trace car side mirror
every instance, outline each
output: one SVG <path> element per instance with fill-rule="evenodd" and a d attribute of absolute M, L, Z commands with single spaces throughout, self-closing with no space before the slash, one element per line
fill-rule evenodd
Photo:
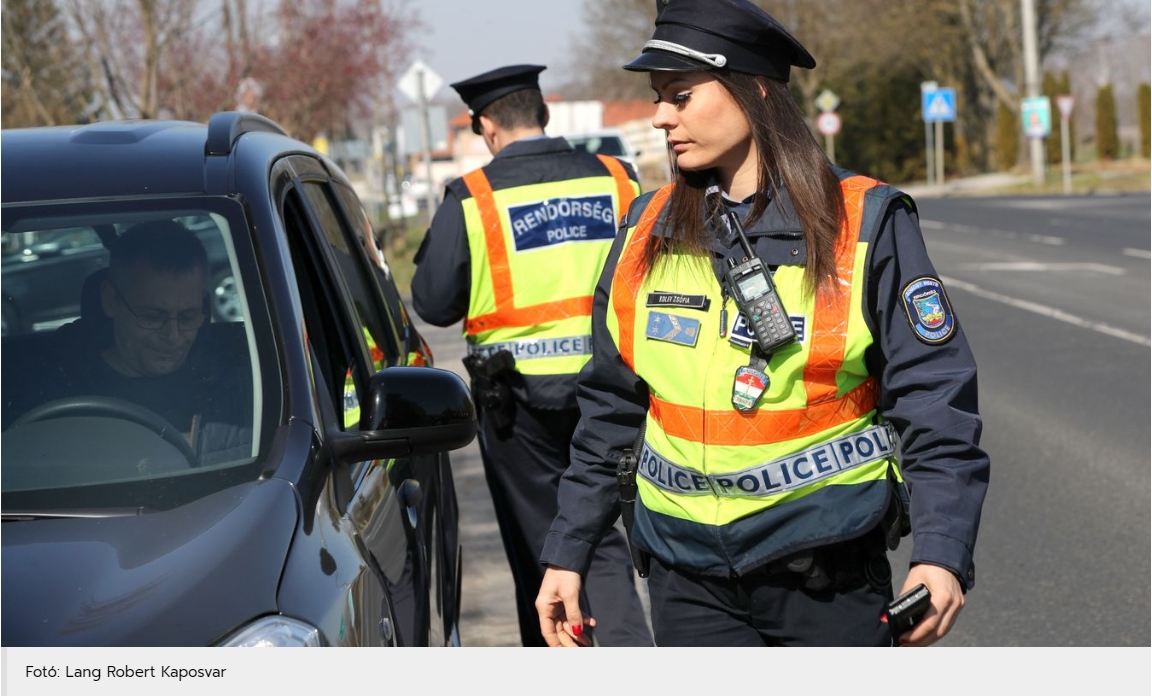
<path fill-rule="evenodd" d="M 473 441 L 477 432 L 476 410 L 468 388 L 463 380 L 453 372 L 432 367 L 390 367 L 375 374 L 370 381 L 367 397 L 361 406 L 364 411 L 361 431 L 330 433 L 328 439 L 338 460 L 345 463 L 354 463 L 372 459 L 384 459 L 415 455 L 441 453 L 461 448 Z"/>

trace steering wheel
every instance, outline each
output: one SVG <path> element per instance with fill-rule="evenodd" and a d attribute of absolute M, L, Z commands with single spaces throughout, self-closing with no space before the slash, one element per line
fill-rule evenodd
<path fill-rule="evenodd" d="M 180 430 L 152 410 L 131 402 L 115 398 L 90 395 L 81 395 L 54 400 L 33 408 L 14 421 L 12 426 L 58 418 L 91 416 L 115 418 L 140 425 L 152 431 L 169 444 L 179 450 L 191 467 L 199 466 L 198 457 Z"/>

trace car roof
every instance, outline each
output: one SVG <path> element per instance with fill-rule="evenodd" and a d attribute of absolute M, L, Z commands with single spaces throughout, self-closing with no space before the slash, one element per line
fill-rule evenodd
<path fill-rule="evenodd" d="M 210 155 L 229 156 L 238 137 L 250 132 L 266 144 L 266 153 L 256 155 L 271 157 L 286 150 L 319 154 L 306 145 L 287 137 L 276 124 L 257 115 L 226 111 L 212 117 L 209 124 L 175 120 L 132 120 L 99 122 L 87 125 L 44 127 L 0 130 L 0 201 L 6 204 L 34 201 L 157 195 L 203 194 L 209 189 L 207 160 Z"/>
<path fill-rule="evenodd" d="M 0 198 L 5 203 L 40 200 L 199 192 L 204 191 L 204 152 L 206 125 L 179 121 L 118 121 L 76 126 L 0 130 L 2 172 Z"/>

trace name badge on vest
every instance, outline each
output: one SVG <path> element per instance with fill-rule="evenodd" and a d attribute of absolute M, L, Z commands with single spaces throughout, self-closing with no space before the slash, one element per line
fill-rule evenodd
<path fill-rule="evenodd" d="M 711 301 L 704 295 L 689 295 L 677 293 L 655 291 L 648 294 L 646 303 L 647 307 L 674 307 L 707 310 Z"/>
<path fill-rule="evenodd" d="M 645 334 L 647 338 L 694 347 L 699 336 L 700 320 L 683 317 L 662 312 L 652 311 L 649 315 Z"/>
<path fill-rule="evenodd" d="M 734 408 L 741 412 L 748 412 L 753 410 L 762 394 L 766 391 L 770 383 L 769 377 L 764 370 L 767 366 L 767 361 L 760 353 L 759 347 L 753 348 L 749 365 L 739 367 L 735 372 L 731 402 Z"/>

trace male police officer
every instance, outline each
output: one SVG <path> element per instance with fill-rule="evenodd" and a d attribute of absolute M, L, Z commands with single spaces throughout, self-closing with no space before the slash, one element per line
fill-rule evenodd
<path fill-rule="evenodd" d="M 592 293 L 621 217 L 639 191 L 634 174 L 617 159 L 577 152 L 563 139 L 545 136 L 548 112 L 537 82 L 543 65 L 516 65 L 497 69 L 451 85 L 468 105 L 474 133 L 481 136 L 494 158 L 490 164 L 450 183 L 415 260 L 418 265 L 412 285 L 413 306 L 418 315 L 433 325 L 449 326 L 463 320 L 469 355 L 466 361 L 480 413 L 480 445 L 486 476 L 514 580 L 522 643 L 526 646 L 545 646 L 534 604 L 544 570 L 538 561 L 546 533 L 556 513 L 556 488 L 569 463 L 569 444 L 579 417 L 575 396 L 576 375 L 589 359 Z M 635 586 L 627 541 L 614 529 L 602 539 L 587 576 L 585 604 L 597 620 L 596 641 L 605 646 L 653 644 Z"/>

